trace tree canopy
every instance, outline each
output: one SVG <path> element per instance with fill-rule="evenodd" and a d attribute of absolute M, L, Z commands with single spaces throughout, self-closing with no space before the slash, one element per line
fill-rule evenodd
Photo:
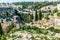
<path fill-rule="evenodd" d="M 53 12 L 54 13 L 58 12 L 58 9 L 56 7 Z"/>

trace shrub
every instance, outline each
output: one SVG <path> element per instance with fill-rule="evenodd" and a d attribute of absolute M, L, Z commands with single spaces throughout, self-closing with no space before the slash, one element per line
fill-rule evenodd
<path fill-rule="evenodd" d="M 59 33 L 60 33 L 60 30 L 59 29 L 55 29 L 54 32 Z"/>
<path fill-rule="evenodd" d="M 54 31 L 54 27 L 49 27 L 51 28 L 47 28 L 49 29 L 47 30 Z"/>
<path fill-rule="evenodd" d="M 53 11 L 54 13 L 58 12 L 58 9 L 56 7 Z"/>
<path fill-rule="evenodd" d="M 38 34 L 43 32 L 39 29 L 36 29 L 36 33 L 38 33 Z"/>
<path fill-rule="evenodd" d="M 46 30 L 41 30 L 43 34 L 47 34 L 49 32 Z"/>
<path fill-rule="evenodd" d="M 47 15 L 43 18 L 48 19 L 49 19 L 48 15 Z"/>
<path fill-rule="evenodd" d="M 6 40 L 6 36 L 4 35 L 2 35 L 1 38 L 1 40 Z"/>
<path fill-rule="evenodd" d="M 60 16 L 60 12 L 56 14 L 58 15 L 56 16 Z"/>

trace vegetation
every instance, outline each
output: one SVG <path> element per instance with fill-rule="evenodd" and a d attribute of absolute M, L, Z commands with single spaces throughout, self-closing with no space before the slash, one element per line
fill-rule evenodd
<path fill-rule="evenodd" d="M 56 14 L 58 15 L 56 16 L 60 16 L 60 12 Z"/>
<path fill-rule="evenodd" d="M 54 13 L 58 12 L 58 9 L 56 8 L 54 9 L 53 13 L 51 13 L 51 10 L 48 10 L 48 11 L 44 11 L 43 10 L 41 11 L 41 10 L 37 11 L 39 9 L 42 7 L 47 5 L 56 5 L 57 3 L 60 3 L 60 2 L 17 2 L 17 3 L 12 3 L 16 5 L 22 5 L 24 7 L 21 9 L 23 11 L 21 12 L 20 13 L 17 10 L 14 10 L 14 13 L 17 15 L 26 23 L 30 23 L 34 19 L 35 21 L 41 20 L 43 16 L 42 13 L 46 13 L 47 12 L 52 14 L 48 14 L 44 18 L 48 20 L 49 19 L 49 15 L 52 15 L 53 16 Z M 13 22 L 11 23 L 11 25 L 9 25 L 6 29 L 7 32 L 6 33 L 8 33 L 7 35 L 9 35 L 7 36 L 4 34 L 5 32 L 3 32 L 2 27 L 0 22 L 0 38 L 1 40 L 6 40 L 6 37 L 10 37 L 10 36 L 9 36 L 10 34 L 9 34 L 10 31 L 12 33 L 16 32 L 16 31 L 22 31 L 24 33 L 23 31 L 26 31 L 27 33 L 38 34 L 40 37 L 39 37 L 41 40 L 44 40 L 45 39 L 45 40 L 50 40 L 50 39 L 46 36 L 45 35 L 48 35 L 49 32 L 48 32 L 48 30 L 54 33 L 50 35 L 53 36 L 55 35 L 55 33 L 60 33 L 60 29 L 56 29 L 54 27 L 51 27 L 47 29 L 46 28 L 40 28 L 35 26 L 28 26 L 24 24 L 24 25 L 20 25 L 20 28 L 18 29 L 15 28 L 15 26 Z M 33 17 L 33 14 L 30 14 L 30 12 L 27 13 L 27 14 L 22 13 L 24 12 L 24 9 L 33 9 L 35 11 L 35 16 Z M 7 14 L 5 14 L 8 17 L 8 16 L 10 12 L 13 12 L 11 10 L 8 10 L 7 9 L 3 11 L 0 11 L 0 13 L 3 13 L 3 12 Z M 15 38 L 22 38 L 22 36 L 16 36 L 16 35 L 13 35 L 11 37 L 14 38 L 15 37 Z M 52 38 L 51 40 L 60 40 L 60 38 Z M 60 12 L 59 13 L 57 13 L 58 16 L 60 16 Z M 44 34 L 44 36 L 40 36 L 40 34 Z M 37 40 L 37 39 L 33 38 L 33 40 Z M 32 6 L 30 8 L 27 7 Z M 3 3 L 4 5 L 5 3 Z M 35 18 L 35 19 L 34 18 Z M 16 36 L 16 37 L 15 36 Z"/>
<path fill-rule="evenodd" d="M 53 37 L 55 35 L 55 33 L 59 33 L 60 31 L 59 29 L 55 29 L 54 27 L 51 27 L 47 29 L 42 29 L 42 28 L 39 28 L 35 26 L 26 26 L 26 25 L 21 25 L 20 29 L 15 29 L 14 27 L 13 30 L 11 30 L 12 32 L 11 33 L 17 32 L 16 31 L 25 31 L 33 34 L 44 34 L 44 35 L 47 35 L 48 34 L 48 30 L 50 30 L 50 31 L 55 32 L 52 34 Z M 0 36 L 2 40 L 6 40 L 6 38 L 7 36 L 5 34 L 1 36 Z M 37 38 L 41 38 L 43 40 L 44 38 L 45 40 L 49 40 L 49 38 L 47 38 L 47 36 L 43 36 L 43 37 L 41 36 Z M 19 37 L 20 38 L 19 36 L 16 36 L 16 35 L 12 35 L 12 38 L 18 38 Z M 36 38 L 33 38 L 33 40 L 38 40 Z M 59 39 L 59 38 L 56 38 L 56 39 Z M 52 39 L 53 40 L 53 38 Z M 8 34 L 7 34 L 8 35 Z M 9 35 L 10 35 L 10 34 Z M 9 37 L 9 36 L 8 37 Z"/>
<path fill-rule="evenodd" d="M 49 30 L 56 33 L 60 33 L 60 29 L 55 29 L 54 27 L 51 27 L 47 29 Z"/>
<path fill-rule="evenodd" d="M 49 32 L 47 30 L 41 29 L 35 26 L 29 27 L 31 26 L 21 26 L 20 30 L 24 30 L 31 33 L 36 33 L 41 34 L 39 33 L 46 34 Z"/>
<path fill-rule="evenodd" d="M 52 16 L 55 14 L 53 13 L 49 14 Z"/>
<path fill-rule="evenodd" d="M 4 32 L 3 31 L 1 24 L 0 22 L 0 40 L 6 40 L 6 36 Z"/>
<path fill-rule="evenodd" d="M 47 15 L 43 18 L 48 19 L 49 19 L 49 15 Z"/>
<path fill-rule="evenodd" d="M 7 40 L 6 37 L 6 35 L 2 35 L 1 38 L 1 40 Z"/>
<path fill-rule="evenodd" d="M 60 3 L 60 1 L 58 2 L 48 2 L 44 1 L 46 2 L 16 2 L 12 4 L 19 5 L 23 5 L 23 8 L 28 8 L 26 7 L 31 6 L 31 8 L 36 9 L 38 9 L 44 6 L 50 5 L 54 5 L 55 6 Z"/>
<path fill-rule="evenodd" d="M 21 18 L 25 21 L 23 22 L 29 23 L 30 22 L 32 18 L 31 18 L 33 15 L 21 13 Z M 30 17 L 30 18 L 29 19 L 29 17 Z"/>
<path fill-rule="evenodd" d="M 35 12 L 35 21 L 39 20 L 38 19 L 37 9 Z"/>
<path fill-rule="evenodd" d="M 0 33 L 1 37 L 3 34 L 3 30 L 0 22 Z"/>
<path fill-rule="evenodd" d="M 53 12 L 54 13 L 58 12 L 58 9 L 56 7 Z"/>
<path fill-rule="evenodd" d="M 38 16 L 40 17 L 37 19 L 41 20 L 43 18 L 42 11 L 41 10 L 37 11 L 39 12 Z"/>

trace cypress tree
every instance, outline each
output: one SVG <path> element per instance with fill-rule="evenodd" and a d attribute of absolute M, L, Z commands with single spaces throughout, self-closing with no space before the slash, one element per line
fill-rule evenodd
<path fill-rule="evenodd" d="M 10 13 L 6 12 L 6 16 L 10 15 L 8 14 Z"/>
<path fill-rule="evenodd" d="M 42 15 L 41 9 L 39 12 L 39 18 L 37 19 L 41 20 L 43 16 Z"/>
<path fill-rule="evenodd" d="M 38 20 L 37 9 L 35 12 L 35 21 L 37 21 Z"/>
<path fill-rule="evenodd" d="M 3 33 L 3 30 L 0 22 L 0 33 L 1 37 Z"/>

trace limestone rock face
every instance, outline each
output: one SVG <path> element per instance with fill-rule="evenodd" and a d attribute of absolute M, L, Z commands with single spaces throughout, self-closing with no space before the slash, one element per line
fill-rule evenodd
<path fill-rule="evenodd" d="M 33 36 L 32 34 L 27 34 L 26 35 L 25 34 L 23 38 L 25 39 L 23 40 L 32 40 Z"/>
<path fill-rule="evenodd" d="M 17 29 L 21 26 L 18 24 L 22 23 L 22 18 L 21 20 L 20 16 L 16 15 L 16 13 L 13 13 L 7 16 L 1 15 L 0 16 L 0 22 L 2 26 L 3 31 L 6 32 L 10 31 L 14 26 L 15 24 L 15 26 Z M 13 26 L 12 23 L 14 24 Z"/>
<path fill-rule="evenodd" d="M 56 37 L 60 38 L 60 33 L 56 33 L 55 37 Z"/>

